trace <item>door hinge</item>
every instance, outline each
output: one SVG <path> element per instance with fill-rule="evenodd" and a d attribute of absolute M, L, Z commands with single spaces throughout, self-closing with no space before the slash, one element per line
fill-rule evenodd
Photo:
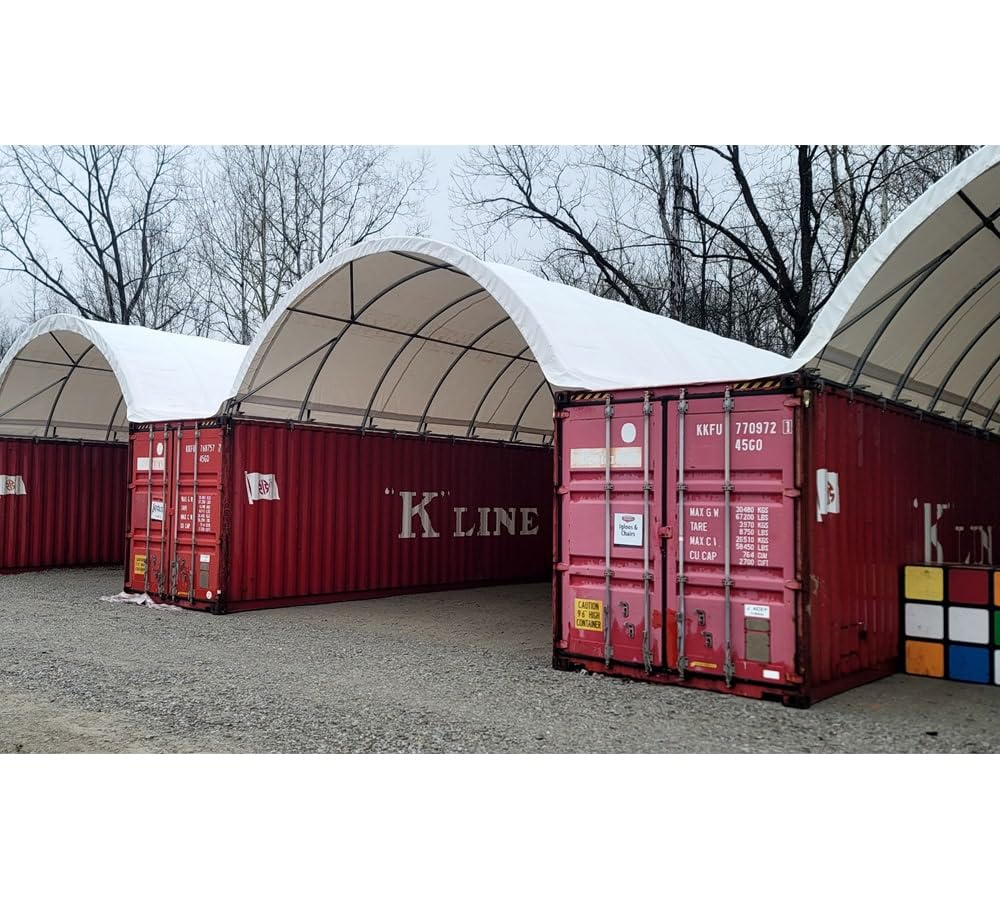
<path fill-rule="evenodd" d="M 793 498 L 797 498 L 801 496 L 801 490 L 794 488 L 787 488 L 782 491 L 784 497 Z"/>
<path fill-rule="evenodd" d="M 673 535 L 673 530 L 671 526 L 660 526 L 657 531 L 657 536 L 662 539 L 668 540 L 672 539 Z"/>

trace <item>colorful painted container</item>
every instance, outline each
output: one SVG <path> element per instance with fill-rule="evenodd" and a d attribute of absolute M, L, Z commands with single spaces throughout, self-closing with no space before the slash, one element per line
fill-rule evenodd
<path fill-rule="evenodd" d="M 908 674 L 984 684 L 1000 684 L 997 664 L 1000 659 L 1000 613 L 997 609 L 996 585 L 998 572 L 987 567 L 956 565 L 952 566 L 905 566 L 903 572 L 903 671 Z"/>

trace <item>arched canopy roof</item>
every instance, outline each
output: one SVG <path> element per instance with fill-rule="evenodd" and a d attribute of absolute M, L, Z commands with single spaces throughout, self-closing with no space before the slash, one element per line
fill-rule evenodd
<path fill-rule="evenodd" d="M 990 146 L 980 150 L 937 182 L 900 215 L 858 260 L 828 302 L 794 359 L 797 365 L 817 366 L 823 376 L 842 384 L 859 387 L 982 428 L 997 429 L 1000 389 L 1000 147 Z"/>
<path fill-rule="evenodd" d="M 431 240 L 399 237 L 373 240 L 347 249 L 313 270 L 288 292 L 266 321 L 248 351 L 233 391 L 235 408 L 248 415 L 315 421 L 359 427 L 536 443 L 548 441 L 552 428 L 552 390 L 564 389 L 596 390 L 751 378 L 790 370 L 789 359 L 548 281 L 513 267 L 485 262 L 455 247 Z"/>
<path fill-rule="evenodd" d="M 75 316 L 59 314 L 43 318 L 25 330 L 0 362 L 0 434 L 102 440 L 127 440 L 129 423 L 213 416 L 227 397 L 247 348 L 241 346 L 203 338 L 160 332 L 141 327 L 92 322 Z"/>

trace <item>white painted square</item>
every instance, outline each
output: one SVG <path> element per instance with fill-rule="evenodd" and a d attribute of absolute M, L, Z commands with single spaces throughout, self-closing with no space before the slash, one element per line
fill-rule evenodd
<path fill-rule="evenodd" d="M 940 604 L 933 605 L 914 603 L 905 603 L 905 633 L 906 637 L 937 639 L 944 639 L 944 611 Z"/>
<path fill-rule="evenodd" d="M 994 650 L 994 683 L 1000 686 L 1000 650 Z"/>
<path fill-rule="evenodd" d="M 977 609 L 958 607 L 950 607 L 948 623 L 949 631 L 949 640 L 968 643 L 989 644 L 989 611 L 985 609 Z"/>

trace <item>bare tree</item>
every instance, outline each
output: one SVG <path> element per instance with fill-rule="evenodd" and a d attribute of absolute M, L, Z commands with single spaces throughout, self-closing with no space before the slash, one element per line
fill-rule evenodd
<path fill-rule="evenodd" d="M 192 231 L 198 235 L 197 254 L 206 279 L 201 290 L 218 314 L 219 325 L 229 337 L 246 344 L 284 293 L 307 272 L 338 250 L 404 225 L 417 233 L 425 227 L 422 215 L 429 163 L 425 155 L 410 161 L 395 158 L 390 148 L 359 146 L 231 146 L 215 151 L 202 176 L 201 200 L 193 209 Z"/>
<path fill-rule="evenodd" d="M 179 329 L 186 323 L 194 297 L 186 285 L 184 258 L 189 239 L 178 225 L 184 194 L 184 149 L 160 147 L 62 146 L 34 148 L 10 147 L 0 149 L 0 270 L 28 279 L 48 294 L 50 306 L 69 308 L 93 320 Z"/>
<path fill-rule="evenodd" d="M 7 319 L 0 320 L 0 358 L 2 358 L 15 341 L 19 330 L 15 325 L 15 323 Z"/>
<path fill-rule="evenodd" d="M 802 341 L 817 315 L 863 251 L 907 204 L 972 148 L 953 148 L 837 145 L 758 148 L 650 145 L 642 147 L 543 148 L 514 146 L 476 148 L 463 155 L 453 175 L 453 194 L 468 241 L 512 233 L 528 236 L 529 255 L 543 276 L 567 282 L 604 296 L 775 349 L 790 351 Z"/>

